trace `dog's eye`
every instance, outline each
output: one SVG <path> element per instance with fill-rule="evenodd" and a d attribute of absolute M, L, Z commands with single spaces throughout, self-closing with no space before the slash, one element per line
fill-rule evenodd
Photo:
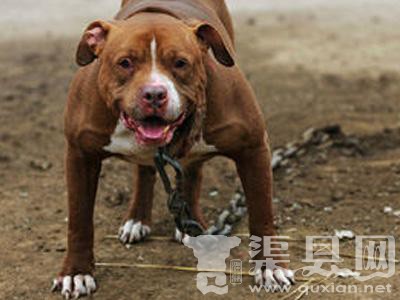
<path fill-rule="evenodd" d="M 118 64 L 121 68 L 126 69 L 131 69 L 133 67 L 133 63 L 131 59 L 127 58 L 123 58 L 125 59 L 121 59 Z"/>
<path fill-rule="evenodd" d="M 177 69 L 182 69 L 184 68 L 189 64 L 187 60 L 182 58 L 178 59 L 177 59 L 174 64 L 174 67 Z"/>

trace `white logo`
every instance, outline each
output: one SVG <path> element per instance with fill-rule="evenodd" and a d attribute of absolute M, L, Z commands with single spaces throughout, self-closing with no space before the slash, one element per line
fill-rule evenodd
<path fill-rule="evenodd" d="M 302 261 L 306 263 L 313 263 L 313 265 L 300 268 L 297 271 L 301 270 L 303 275 L 307 277 L 317 274 L 326 277 L 346 277 L 350 276 L 360 281 L 365 281 L 377 277 L 389 278 L 395 274 L 395 239 L 391 236 L 356 236 L 355 243 L 355 268 L 356 272 L 346 268 L 340 268 L 336 265 L 344 260 L 340 258 L 339 247 L 339 238 L 336 236 L 306 236 L 306 258 Z M 362 275 L 361 271 L 369 271 L 368 275 Z M 325 263 L 330 267 L 323 268 Z"/>
<path fill-rule="evenodd" d="M 365 281 L 376 277 L 389 278 L 395 274 L 395 238 L 392 236 L 356 236 L 356 271 L 377 271 L 367 275 L 356 278 L 361 281 Z"/>
<path fill-rule="evenodd" d="M 238 246 L 241 242 L 240 238 L 236 237 L 201 235 L 203 236 L 185 238 L 183 242 L 185 246 L 186 246 L 194 250 L 194 254 L 198 259 L 198 270 L 203 272 L 197 273 L 197 287 L 204 295 L 208 293 L 214 293 L 220 295 L 228 293 L 227 277 L 224 271 L 217 271 L 226 269 L 226 264 L 225 260 L 230 256 L 230 250 Z M 209 284 L 209 280 L 210 278 L 215 280 L 215 284 Z"/>

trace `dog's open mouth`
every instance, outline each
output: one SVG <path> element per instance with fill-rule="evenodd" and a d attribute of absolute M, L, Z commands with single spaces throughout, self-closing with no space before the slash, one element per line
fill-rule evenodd
<path fill-rule="evenodd" d="M 170 143 L 173 139 L 174 133 L 179 126 L 184 122 L 185 118 L 185 113 L 183 113 L 174 121 L 170 122 L 158 116 L 154 116 L 148 117 L 142 120 L 136 120 L 127 114 L 123 112 L 121 115 L 121 119 L 126 127 L 134 132 L 137 142 L 142 145 L 151 145 L 164 146 Z"/>

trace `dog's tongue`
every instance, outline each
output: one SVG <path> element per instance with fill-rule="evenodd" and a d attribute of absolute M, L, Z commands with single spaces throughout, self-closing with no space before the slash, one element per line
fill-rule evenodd
<path fill-rule="evenodd" d="M 143 136 L 144 137 L 148 139 L 153 139 L 157 140 L 162 138 L 164 136 L 165 130 L 166 127 L 162 126 L 141 126 L 137 129 L 139 129 L 139 131 Z"/>
<path fill-rule="evenodd" d="M 137 132 L 137 137 L 139 141 L 143 144 L 153 144 L 157 143 L 158 144 L 167 142 L 167 140 L 169 136 L 168 132 L 168 128 L 165 126 L 157 126 L 146 125 L 138 127 Z"/>

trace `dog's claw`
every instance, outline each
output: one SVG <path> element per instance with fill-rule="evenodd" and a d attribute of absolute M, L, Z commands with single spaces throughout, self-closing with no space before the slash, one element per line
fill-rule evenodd
<path fill-rule="evenodd" d="M 255 273 L 255 282 L 257 285 L 261 285 L 266 287 L 272 292 L 285 291 L 285 289 L 295 284 L 294 274 L 293 271 L 285 269 L 277 269 L 273 271 L 269 269 L 263 270 L 257 270 Z"/>
<path fill-rule="evenodd" d="M 291 285 L 295 285 L 296 284 L 294 272 L 292 270 L 284 269 L 283 271 L 287 279 L 290 281 Z"/>
<path fill-rule="evenodd" d="M 60 289 L 60 281 L 58 279 L 54 279 L 52 283 L 51 290 L 51 292 L 55 292 Z"/>
<path fill-rule="evenodd" d="M 95 281 L 93 277 L 89 275 L 85 275 L 84 278 L 86 288 L 88 296 L 89 295 L 90 295 L 94 292 L 95 292 L 97 288 L 96 285 Z"/>
<path fill-rule="evenodd" d="M 64 299 L 77 299 L 83 296 L 90 295 L 95 292 L 97 288 L 94 278 L 90 275 L 84 275 L 78 274 L 80 275 L 60 277 L 53 280 L 52 287 L 52 292 L 60 291 L 61 289 L 61 294 Z"/>
<path fill-rule="evenodd" d="M 73 293 L 74 299 L 78 299 L 80 296 L 81 295 L 86 295 L 87 293 L 86 288 L 84 285 L 84 280 L 82 275 L 78 275 L 74 277 L 74 291 Z"/>
<path fill-rule="evenodd" d="M 128 246 L 128 245 L 142 241 L 151 233 L 151 230 L 149 226 L 142 224 L 142 222 L 136 222 L 132 219 L 130 220 L 129 220 L 120 228 L 119 233 L 119 239 L 121 243 Z"/>
<path fill-rule="evenodd" d="M 65 298 L 66 299 L 70 299 L 72 287 L 72 277 L 70 276 L 65 276 L 62 280 L 62 288 L 61 293 Z"/>

